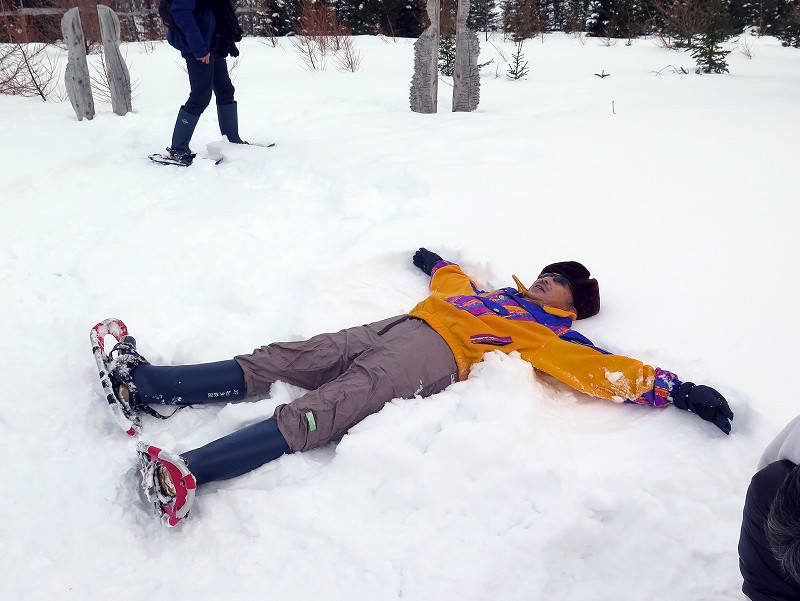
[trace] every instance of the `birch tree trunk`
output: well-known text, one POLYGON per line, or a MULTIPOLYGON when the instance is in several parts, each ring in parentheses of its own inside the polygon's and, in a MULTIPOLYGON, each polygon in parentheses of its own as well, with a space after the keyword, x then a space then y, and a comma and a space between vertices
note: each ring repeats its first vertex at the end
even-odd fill
POLYGON ((414 45, 415 54, 414 71, 410 94, 410 105, 412 111, 422 113, 437 113, 438 81, 438 58, 440 38, 440 0, 427 0, 426 9, 430 21, 430 25, 420 36, 414 45))
POLYGON ((123 116, 132 110, 130 76, 119 48, 120 38, 120 24, 117 16, 112 9, 107 6, 98 4, 97 7, 103 44, 104 59, 109 86, 113 112, 118 115, 123 116))
POLYGON ((65 73, 65 87, 73 108, 79 121, 84 119, 91 120, 94 116, 95 112, 85 48, 84 35, 80 19, 79 9, 75 7, 66 12, 61 21, 62 34, 68 50, 68 55, 65 73))
POLYGON ((479 40, 476 33, 468 29, 467 23, 470 7, 470 0, 458 0, 456 38, 456 50, 454 70, 454 82, 452 108, 454 112, 466 112, 475 110, 479 104, 480 82, 480 76, 478 66, 479 48, 479 40))

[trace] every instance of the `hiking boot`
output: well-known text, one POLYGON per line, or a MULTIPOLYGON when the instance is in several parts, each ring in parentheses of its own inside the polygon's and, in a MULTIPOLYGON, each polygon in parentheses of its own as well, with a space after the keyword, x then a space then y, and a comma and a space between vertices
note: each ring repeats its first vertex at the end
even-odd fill
POLYGON ((170 527, 175 526, 186 518, 192 506, 195 497, 196 481, 184 460, 179 456, 143 442, 138 442, 137 447, 137 452, 139 456, 142 489, 147 500, 153 503, 163 522, 170 527))

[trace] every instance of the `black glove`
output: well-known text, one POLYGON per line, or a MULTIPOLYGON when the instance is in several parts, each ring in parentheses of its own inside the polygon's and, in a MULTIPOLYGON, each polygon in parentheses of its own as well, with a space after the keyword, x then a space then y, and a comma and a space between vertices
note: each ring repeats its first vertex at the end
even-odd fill
POLYGON ((235 57, 239 56, 239 51, 232 40, 228 37, 217 34, 215 38, 215 45, 214 47, 217 53, 220 58, 225 58, 230 55, 230 56, 235 57))
POLYGON ((421 247, 414 255, 412 260, 414 265, 430 276, 433 268, 438 262, 444 260, 439 255, 421 247))
POLYGON ((690 411, 698 415, 703 419, 711 422, 728 435, 731 430, 731 425, 729 420, 733 420, 734 416, 725 398, 716 390, 708 386, 695 384, 691 382, 683 382, 673 395, 673 403, 676 408, 690 411))

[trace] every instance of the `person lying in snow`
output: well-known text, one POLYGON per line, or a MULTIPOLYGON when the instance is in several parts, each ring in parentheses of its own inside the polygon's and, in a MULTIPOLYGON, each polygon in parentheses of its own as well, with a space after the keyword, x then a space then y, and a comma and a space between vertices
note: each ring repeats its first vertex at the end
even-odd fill
POLYGON ((744 580, 742 590, 752 601, 797 601, 800 597, 800 466, 800 416, 796 416, 766 448, 759 462, 757 473, 753 476, 746 495, 739 545, 740 569, 744 580))
POLYGON ((548 264, 528 289, 514 276, 517 287, 484 292, 456 265, 421 247, 413 257, 413 263, 430 277, 431 294, 406 315, 311 338, 306 341, 274 343, 228 361, 186 366, 152 366, 136 351, 134 339, 126 337, 112 349, 110 370, 114 389, 131 410, 153 411, 146 404, 182 405, 230 401, 266 396, 277 379, 310 390, 306 395, 276 408, 273 416, 199 448, 178 455, 144 443, 139 443, 143 488, 169 525, 176 525, 189 513, 197 485, 239 476, 287 453, 309 450, 340 438, 352 427, 393 399, 433 395, 452 383, 467 378, 471 367, 490 351, 517 352, 534 367, 587 394, 609 400, 659 407, 673 406, 693 412, 729 434, 733 415, 725 399, 713 388, 682 381, 673 373, 595 347, 589 340, 571 328, 573 320, 594 316, 600 309, 599 285, 582 264, 572 261, 548 264))

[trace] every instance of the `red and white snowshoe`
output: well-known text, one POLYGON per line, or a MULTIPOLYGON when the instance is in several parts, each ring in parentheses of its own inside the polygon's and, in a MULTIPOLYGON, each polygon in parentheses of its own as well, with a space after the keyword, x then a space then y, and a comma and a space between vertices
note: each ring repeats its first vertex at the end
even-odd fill
POLYGON ((110 318, 94 326, 90 332, 90 340, 104 394, 115 419, 127 434, 135 436, 141 428, 141 420, 135 405, 131 400, 130 392, 131 384, 130 372, 133 366, 148 362, 135 351, 135 339, 129 336, 126 325, 120 319, 110 318), (105 352, 104 337, 110 334, 118 343, 109 354, 105 352))
POLYGON ((176 413, 178 408, 170 414, 163 415, 145 403, 141 397, 133 380, 132 373, 137 366, 150 363, 136 350, 136 340, 128 334, 127 326, 119 319, 110 318, 94 326, 90 332, 90 340, 104 394, 115 419, 127 434, 133 436, 141 432, 141 412, 158 419, 167 419, 176 413), (105 353, 104 340, 107 335, 112 335, 117 342, 109 352, 105 353))
POLYGON ((195 496, 196 480, 183 459, 177 455, 148 444, 144 442, 138 442, 137 448, 140 464, 141 484, 145 497, 154 504, 163 522, 170 527, 174 527, 186 518, 193 504, 195 496))

